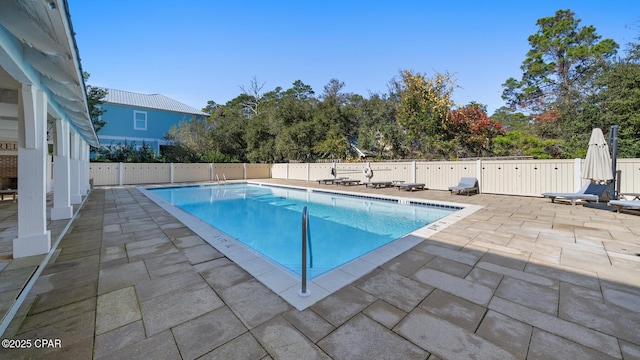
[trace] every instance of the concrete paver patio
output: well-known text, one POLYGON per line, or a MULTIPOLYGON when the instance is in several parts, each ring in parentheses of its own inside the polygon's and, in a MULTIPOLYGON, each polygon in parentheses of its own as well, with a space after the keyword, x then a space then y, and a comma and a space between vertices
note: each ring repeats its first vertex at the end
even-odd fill
MULTIPOLYGON (((551 358, 640 359, 640 216, 551 203, 547 199, 494 195, 456 196, 444 191, 400 192, 392 188, 378 189, 350 186, 349 191, 468 203, 484 208, 446 228, 359 279, 308 308, 298 311, 133 187, 94 189, 1 338, 31 340, 31 349, 0 349, 0 358, 95 359, 395 359, 547 359, 551 358), (36 348, 35 339, 60 339, 62 347, 36 348)), ((44 257, 29 259, 0 259, 0 300, 17 296, 16 288, 44 257)), ((0 245, 16 236, 11 222, 17 211, 15 203, 0 202, 0 245)), ((335 186, 271 179, 264 182, 326 188, 335 186)), ((53 222, 50 226, 60 229, 66 224, 53 222)))

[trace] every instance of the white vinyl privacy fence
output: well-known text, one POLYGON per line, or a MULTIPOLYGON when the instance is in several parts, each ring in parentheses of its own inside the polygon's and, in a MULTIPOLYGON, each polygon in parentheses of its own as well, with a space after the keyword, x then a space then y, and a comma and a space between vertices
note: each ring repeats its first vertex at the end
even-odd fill
POLYGON ((270 178, 270 164, 262 164, 224 163, 219 164, 207 163, 108 163, 96 162, 90 164, 90 177, 93 181, 93 185, 124 185, 170 183, 206 181, 249 179, 261 179, 270 178))
MULTIPOLYGON (((204 181, 255 179, 265 179, 269 178, 310 181, 332 178, 332 168, 338 176, 357 180, 366 181, 363 169, 368 166, 374 174, 370 181, 399 181, 424 183, 428 189, 447 190, 449 186, 456 185, 461 177, 475 177, 479 179, 481 192, 486 193, 525 196, 539 196, 544 192, 575 192, 587 181, 580 178, 581 170, 584 160, 580 159, 568 160, 489 160, 429 162, 425 161, 338 163, 283 163, 279 164, 211 163, 204 164, 198 163, 90 163, 90 174, 94 185, 117 185, 173 183, 204 181)), ((617 169, 621 171, 620 189, 622 193, 640 193, 640 159, 618 159, 617 169)))
MULTIPOLYGON (((366 181, 363 170, 367 166, 372 170, 373 176, 370 181, 400 181, 424 183, 428 189, 447 190, 449 186, 456 185, 461 177, 474 177, 479 180, 481 192, 485 193, 526 196, 539 196, 544 192, 575 192, 587 181, 580 177, 584 159, 571 159, 567 160, 493 160, 424 162, 420 161, 402 162, 338 163, 284 164, 271 164, 271 178, 312 181, 332 178, 332 167, 338 176, 357 180, 366 181)), ((640 159, 618 159, 617 169, 621 170, 620 193, 640 193, 640 159)))

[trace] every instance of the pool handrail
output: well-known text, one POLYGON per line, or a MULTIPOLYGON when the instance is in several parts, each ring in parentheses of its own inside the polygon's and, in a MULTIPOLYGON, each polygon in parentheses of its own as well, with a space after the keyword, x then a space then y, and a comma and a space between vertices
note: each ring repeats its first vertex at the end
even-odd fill
POLYGON ((307 256, 307 242, 309 242, 310 257, 310 263, 312 267, 312 259, 310 241, 310 235, 308 238, 308 207, 304 206, 302 213, 302 258, 301 275, 302 279, 301 289, 297 294, 302 297, 306 297, 310 295, 310 290, 307 289, 307 274, 306 270, 307 256))
MULTIPOLYGON (((219 178, 218 174, 215 174, 215 177, 218 184, 220 184, 221 180, 219 178)), ((227 180, 225 175, 223 172, 222 176, 223 174, 223 181, 225 185, 227 182, 227 180)))

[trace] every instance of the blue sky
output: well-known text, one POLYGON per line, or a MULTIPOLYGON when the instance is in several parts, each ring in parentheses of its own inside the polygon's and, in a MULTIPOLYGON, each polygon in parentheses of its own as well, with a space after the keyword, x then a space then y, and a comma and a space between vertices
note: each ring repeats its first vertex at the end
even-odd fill
POLYGON ((527 38, 537 31, 535 23, 539 18, 551 16, 559 9, 572 9, 583 25, 593 25, 603 38, 612 38, 620 45, 622 54, 627 44, 640 36, 640 1, 630 0, 603 2, 590 0, 572 1, 351 1, 277 1, 157 0, 152 2, 124 0, 98 1, 68 0, 83 69, 91 74, 89 84, 108 88, 145 93, 160 93, 197 108, 203 108, 209 99, 222 104, 241 94, 241 86, 248 88, 253 77, 264 84, 263 93, 279 86, 286 90, 297 79, 312 87, 318 96, 331 78, 345 82, 344 91, 367 96, 371 93, 386 93, 388 82, 404 68, 432 75, 436 72, 452 72, 459 88, 453 93, 456 105, 474 101, 488 105, 489 113, 504 105, 501 86, 508 77, 521 78, 520 66, 529 48, 527 38))

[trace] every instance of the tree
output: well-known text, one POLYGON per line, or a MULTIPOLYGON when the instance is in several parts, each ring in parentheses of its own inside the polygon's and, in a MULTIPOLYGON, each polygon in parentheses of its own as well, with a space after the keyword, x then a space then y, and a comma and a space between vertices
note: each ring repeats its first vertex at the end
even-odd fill
POLYGON ((117 162, 144 163, 158 162, 155 151, 143 140, 141 146, 136 145, 135 141, 130 143, 125 140, 124 143, 113 144, 113 143, 106 147, 98 148, 96 160, 100 161, 117 162))
POLYGON ((245 111, 248 117, 252 117, 258 115, 260 109, 259 109, 262 99, 261 91, 265 84, 266 83, 259 83, 256 76, 254 76, 251 81, 248 90, 243 86, 240 87, 244 94, 246 95, 243 100, 242 104, 245 111))
POLYGON ((300 121, 293 125, 284 129, 276 138, 276 149, 278 154, 282 156, 282 158, 288 161, 293 160, 308 162, 316 158, 314 147, 318 140, 317 130, 313 122, 307 121, 300 121))
POLYGON ((585 84, 584 78, 596 73, 597 68, 604 60, 611 59, 616 53, 618 46, 611 38, 598 41, 602 36, 597 35, 593 26, 579 27, 580 19, 576 19, 574 13, 570 10, 558 10, 554 16, 539 19, 536 24, 539 28, 538 32, 528 38, 531 47, 521 67, 524 73, 521 82, 511 78, 506 81, 503 96, 512 106, 521 107, 533 107, 540 105, 571 102, 574 95, 581 92, 579 85, 585 84))
MULTIPOLYGON (((106 123, 101 117, 106 111, 100 107, 108 93, 107 89, 88 85, 86 86, 89 114, 91 119, 94 127, 94 131, 97 133, 106 123)), ((84 81, 86 82, 90 77, 90 74, 87 72, 83 72, 84 81)))
POLYGON ((531 129, 532 125, 532 117, 528 116, 521 112, 516 112, 512 111, 509 107, 503 106, 495 111, 491 117, 496 121, 502 124, 502 125, 506 131, 510 131, 523 130, 527 131, 531 129))
POLYGON ((324 87, 324 91, 321 97, 322 100, 333 99, 337 104, 341 105, 345 103, 349 94, 342 93, 341 91, 344 87, 345 83, 333 77, 324 87))
POLYGON ((254 118, 247 125, 245 136, 247 147, 246 146, 247 159, 252 162, 273 162, 278 161, 281 159, 275 155, 275 141, 276 139, 271 130, 267 117, 262 116, 254 118))
POLYGON ((386 94, 371 94, 368 99, 363 99, 357 108, 360 126, 358 132, 358 145, 361 149, 369 151, 376 154, 378 158, 389 157, 403 157, 402 147, 398 139, 402 138, 399 127, 397 126, 395 118, 395 109, 394 104, 386 94))
POLYGON ((324 140, 320 142, 315 145, 315 151, 320 154, 320 158, 331 159, 340 159, 345 158, 347 153, 349 150, 349 146, 347 138, 344 136, 339 135, 332 131, 330 132, 324 140))
POLYGON ((455 83, 450 73, 437 73, 429 79, 425 74, 405 70, 401 72, 399 80, 392 80, 393 97, 397 98, 396 109, 396 119, 406 132, 410 145, 412 155, 442 156, 441 140, 445 130, 443 125, 447 120, 453 103, 452 96, 455 83))
MULTIPOLYGON (((627 57, 611 64, 595 83, 602 90, 591 98, 593 106, 597 109, 600 116, 598 126, 604 130, 613 125, 619 125, 618 157, 640 157, 640 110, 640 36, 636 36, 635 41, 627 44, 627 57)), ((636 28, 640 34, 640 27, 636 22, 636 28)))
POLYGON ((449 120, 445 125, 447 131, 449 135, 448 138, 454 146, 452 150, 456 157, 475 157, 490 156, 492 153, 492 142, 495 137, 505 132, 501 124, 486 115, 486 106, 473 102, 468 105, 452 111, 450 115, 449 120))
POLYGON ((213 111, 209 112, 209 118, 213 126, 210 134, 215 151, 220 152, 234 161, 246 161, 246 150, 247 146, 245 134, 248 123, 249 122, 243 109, 240 100, 236 98, 223 105, 217 105, 213 111))
POLYGON ((562 140, 548 139, 543 139, 523 130, 514 130, 502 135, 497 136, 493 141, 492 145, 493 147, 492 151, 495 156, 531 156, 537 159, 545 159, 560 158, 564 157, 562 151, 562 140))
MULTIPOLYGON (((635 38, 636 42, 629 42, 627 45, 627 55, 626 60, 630 62, 636 63, 640 63, 640 35, 635 38)), ((640 16, 635 23, 633 27, 635 27, 639 35, 640 33, 640 16)))
POLYGON ((216 101, 210 100, 206 103, 208 104, 202 109, 202 113, 203 112, 207 114, 211 114, 218 110, 220 105, 215 102, 216 101))
POLYGON ((329 81, 324 87, 324 91, 320 98, 321 101, 314 110, 314 119, 321 127, 325 129, 324 133, 333 132, 333 134, 347 138, 352 132, 357 130, 357 126, 352 126, 355 121, 352 116, 355 114, 349 112, 345 107, 352 94, 341 92, 345 85, 345 83, 334 78, 329 81))
POLYGON ((172 145, 180 147, 184 158, 180 161, 187 162, 197 162, 202 161, 205 156, 211 149, 215 149, 213 140, 211 136, 214 123, 211 118, 201 119, 194 117, 189 120, 181 120, 177 126, 174 125, 168 132, 165 137, 172 145))
POLYGON ((601 127, 605 129, 611 125, 619 125, 619 148, 618 153, 620 157, 640 157, 640 63, 628 61, 624 61, 615 65, 600 78, 599 83, 605 87, 598 96, 598 102, 602 108, 603 118, 603 122, 601 127))
POLYGON ((562 129, 560 126, 560 113, 555 109, 551 109, 551 110, 532 115, 535 126, 535 133, 542 138, 547 139, 557 138, 561 137, 562 133, 562 129))
POLYGON ((611 39, 601 39, 593 26, 579 26, 581 20, 576 18, 573 12, 568 9, 556 11, 554 16, 542 18, 537 21, 538 31, 527 39, 531 47, 521 67, 523 74, 520 81, 510 77, 504 84, 503 98, 512 109, 526 109, 536 113, 549 111, 553 109, 560 112, 560 127, 569 127, 569 122, 576 120, 577 107, 592 91, 595 77, 602 72, 603 68, 615 55, 619 46, 611 39))
POLYGON ((268 121, 271 132, 275 138, 274 141, 275 146, 274 151, 276 155, 273 157, 287 161, 293 160, 308 161, 316 158, 313 149, 314 144, 318 141, 318 133, 317 128, 313 120, 313 107, 316 100, 313 96, 314 92, 310 86, 305 84, 301 80, 296 80, 292 85, 292 87, 281 93, 270 105, 268 121))

